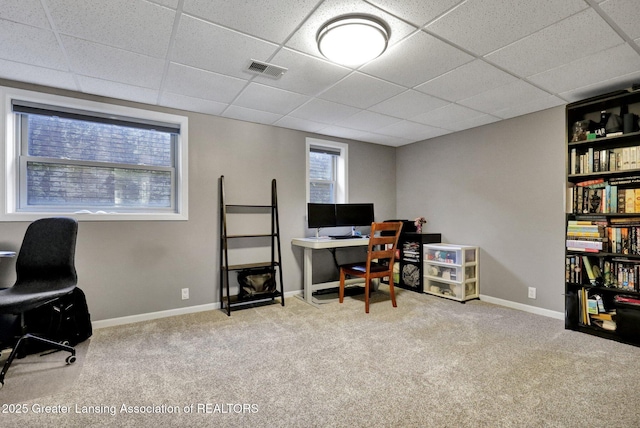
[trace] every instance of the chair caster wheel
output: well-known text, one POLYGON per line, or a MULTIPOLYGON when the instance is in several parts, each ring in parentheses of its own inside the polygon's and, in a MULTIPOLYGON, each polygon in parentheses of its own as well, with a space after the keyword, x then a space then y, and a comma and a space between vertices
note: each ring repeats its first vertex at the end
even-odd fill
POLYGON ((68 364, 72 364, 76 361, 76 357, 75 355, 71 355, 66 358, 66 363, 68 364))

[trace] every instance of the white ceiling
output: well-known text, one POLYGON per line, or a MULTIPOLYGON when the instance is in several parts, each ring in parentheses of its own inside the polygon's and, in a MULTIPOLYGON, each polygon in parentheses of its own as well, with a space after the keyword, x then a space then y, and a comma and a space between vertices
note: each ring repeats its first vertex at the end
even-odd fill
POLYGON ((0 0, 0 78, 192 111, 386 145, 399 146, 560 105, 640 82, 640 1, 634 0, 165 0, 0 0), (382 56, 353 70, 325 61, 316 48, 315 36, 321 25, 333 17, 351 12, 377 15, 391 27, 390 47, 382 56), (279 80, 245 71, 252 59, 289 69, 279 80))

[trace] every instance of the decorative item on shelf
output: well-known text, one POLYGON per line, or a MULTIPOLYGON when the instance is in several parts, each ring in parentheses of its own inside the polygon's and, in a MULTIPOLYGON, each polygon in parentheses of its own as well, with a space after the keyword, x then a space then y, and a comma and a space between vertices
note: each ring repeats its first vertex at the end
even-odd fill
POLYGON ((638 116, 632 113, 627 113, 623 115, 623 132, 626 134, 638 131, 638 116))
POLYGON ((418 233, 422 233, 422 229, 423 225, 427 223, 427 220, 423 217, 418 217, 414 220, 414 224, 416 227, 416 232, 418 233))
POLYGON ((573 134, 571 142, 583 141, 587 139, 587 135, 590 130, 592 121, 588 120, 582 120, 574 123, 573 130, 573 134))
POLYGON ((611 114, 608 119, 606 123, 605 128, 607 135, 614 133, 617 133, 622 131, 622 125, 623 125, 621 116, 620 116, 616 114, 611 114))
POLYGON ((605 111, 601 111, 600 120, 600 121, 596 126, 594 132, 598 138, 607 136, 606 135, 606 128, 608 120, 611 114, 605 111))

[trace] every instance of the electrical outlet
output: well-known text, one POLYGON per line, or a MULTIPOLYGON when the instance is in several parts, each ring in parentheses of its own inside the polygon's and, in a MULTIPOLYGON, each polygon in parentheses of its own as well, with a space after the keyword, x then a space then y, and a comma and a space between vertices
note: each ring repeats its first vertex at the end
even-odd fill
POLYGON ((528 298, 532 299, 536 299, 536 288, 534 287, 529 287, 528 290, 528 298))
POLYGON ((189 299, 189 288, 182 288, 181 292, 182 300, 186 300, 189 299))

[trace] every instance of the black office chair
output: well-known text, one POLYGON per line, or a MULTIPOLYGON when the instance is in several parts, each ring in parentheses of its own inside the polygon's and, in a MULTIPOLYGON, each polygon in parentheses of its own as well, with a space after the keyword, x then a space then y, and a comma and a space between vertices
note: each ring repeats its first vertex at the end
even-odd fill
POLYGON ((30 224, 25 234, 16 263, 17 280, 12 287, 0 291, 0 314, 10 314, 19 315, 22 335, 15 345, 0 374, 0 389, 4 384, 4 378, 11 364, 27 341, 34 341, 48 346, 49 349, 63 350, 72 353, 66 359, 67 365, 76 361, 75 349, 67 344, 56 342, 40 336, 26 332, 28 327, 25 323, 25 312, 56 301, 60 298, 73 292, 77 283, 77 276, 74 263, 77 232, 78 225, 76 220, 70 218, 58 217, 37 220, 30 224))

